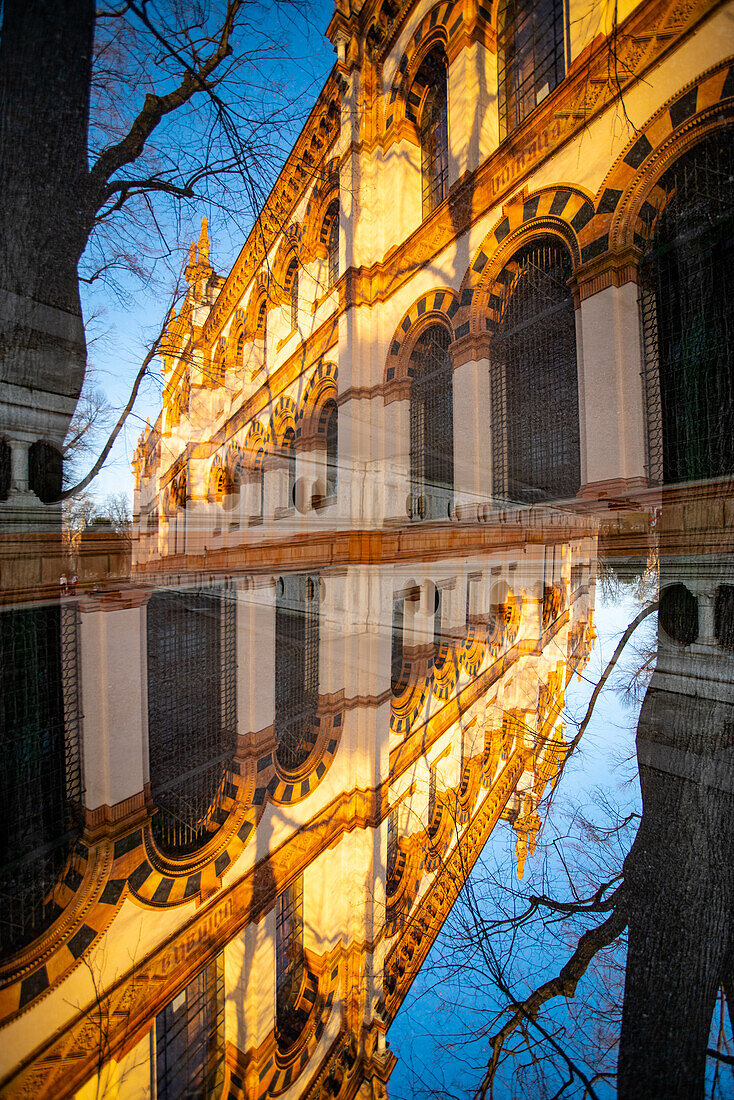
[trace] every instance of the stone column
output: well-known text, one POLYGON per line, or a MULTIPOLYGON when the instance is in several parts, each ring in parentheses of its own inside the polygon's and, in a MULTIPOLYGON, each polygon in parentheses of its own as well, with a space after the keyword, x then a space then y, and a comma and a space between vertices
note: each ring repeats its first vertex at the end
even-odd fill
POLYGON ((581 301, 577 325, 579 363, 579 410, 581 447, 582 497, 598 498, 644 487, 647 483, 645 472, 646 421, 641 373, 643 364, 635 256, 603 257, 604 269, 589 263, 575 276, 581 301))

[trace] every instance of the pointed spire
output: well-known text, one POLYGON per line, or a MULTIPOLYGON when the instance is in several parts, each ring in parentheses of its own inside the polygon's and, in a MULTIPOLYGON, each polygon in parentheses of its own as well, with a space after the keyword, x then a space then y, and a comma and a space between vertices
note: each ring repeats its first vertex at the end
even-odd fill
POLYGON ((205 215, 202 219, 198 250, 199 256, 199 262, 204 265, 208 265, 209 261, 209 250, 210 246, 209 242, 207 217, 205 215))
POLYGON ((197 250, 195 242, 192 241, 190 247, 190 258, 189 262, 190 266, 195 266, 197 262, 197 250))

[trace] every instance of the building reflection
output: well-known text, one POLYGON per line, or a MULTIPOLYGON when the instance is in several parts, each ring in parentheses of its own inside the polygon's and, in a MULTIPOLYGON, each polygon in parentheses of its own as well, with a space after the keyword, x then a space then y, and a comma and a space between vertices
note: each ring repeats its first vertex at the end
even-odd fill
POLYGON ((502 510, 501 522, 463 524, 454 545, 417 527, 394 553, 394 541, 356 540, 335 565, 334 532, 321 564, 310 558, 308 570, 276 569, 272 546, 257 571, 204 576, 183 559, 141 561, 128 580, 96 582, 81 554, 82 590, 53 601, 17 602, 2 612, 4 656, 14 670, 5 695, 6 730, 13 750, 5 756, 3 795, 22 827, 5 837, 2 1009, 19 1070, 6 1079, 6 1095, 245 1095, 354 1096, 360 1087, 382 1096, 395 1060, 384 1035, 488 836, 503 818, 516 832, 517 874, 532 855, 541 797, 554 782, 567 747, 561 715, 567 681, 587 662, 594 638, 596 522, 579 516, 519 506, 502 510), (39 1033, 52 1020, 40 1053, 39 1033))

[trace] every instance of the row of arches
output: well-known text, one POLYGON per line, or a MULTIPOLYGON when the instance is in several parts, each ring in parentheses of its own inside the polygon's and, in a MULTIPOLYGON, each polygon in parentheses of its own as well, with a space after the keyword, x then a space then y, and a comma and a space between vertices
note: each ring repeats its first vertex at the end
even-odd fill
MULTIPOLYGON (((506 257, 499 271, 482 250, 471 270, 493 267, 495 277, 466 282, 460 299, 443 291, 423 296, 417 310, 407 313, 388 352, 384 385, 402 384, 401 395, 410 397, 410 518, 445 519, 452 506, 454 437, 453 398, 454 345, 471 331, 488 346, 491 423, 487 425, 487 447, 491 450, 492 495, 521 502, 573 497, 581 486, 579 387, 577 364, 575 276, 581 262, 580 249, 569 224, 548 216, 527 219, 512 245, 498 252, 506 257)), ((722 476, 734 471, 734 382, 732 378, 732 330, 727 320, 734 262, 731 244, 734 209, 729 182, 734 172, 734 153, 729 131, 720 129, 705 135, 671 164, 654 185, 655 203, 638 268, 648 479, 669 482, 722 476)), ((526 199, 524 206, 537 209, 538 200, 526 199)))

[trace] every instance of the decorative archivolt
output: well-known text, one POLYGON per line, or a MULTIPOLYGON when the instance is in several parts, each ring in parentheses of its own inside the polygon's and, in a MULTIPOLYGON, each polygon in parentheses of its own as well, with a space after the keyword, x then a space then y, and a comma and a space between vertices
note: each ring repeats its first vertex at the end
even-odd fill
POLYGON ((639 130, 606 176, 597 196, 594 214, 579 235, 583 261, 589 261, 610 251, 619 252, 631 246, 643 247, 651 232, 656 216, 665 200, 662 191, 656 191, 657 182, 669 166, 693 145, 712 131, 731 126, 734 118, 734 63, 724 62, 709 70, 670 100, 639 130))
POLYGON ((419 96, 413 102, 413 82, 423 60, 430 50, 439 43, 447 48, 451 39, 456 36, 462 26, 463 18, 460 4, 450 0, 443 0, 426 13, 417 26, 402 55, 387 98, 385 128, 398 127, 405 121, 416 124, 419 96))
POLYGON ((530 194, 523 189, 503 207, 502 215, 476 252, 462 283, 460 311, 455 320, 455 335, 459 337, 471 332, 480 333, 491 332, 500 319, 503 307, 513 282, 513 257, 521 247, 539 236, 553 235, 559 237, 568 247, 574 266, 579 264, 582 255, 577 235, 594 215, 594 206, 590 196, 578 188, 569 185, 543 188, 530 194))
MULTIPOLYGON (((399 383, 408 384, 411 376, 411 357, 417 341, 424 330, 434 324, 442 324, 452 333, 454 320, 459 308, 459 299, 453 290, 445 287, 438 287, 420 296, 406 312, 397 327, 386 357, 384 381, 388 390, 398 389, 403 390, 399 383)), ((401 392, 394 396, 402 396, 401 392)))
POLYGON ((304 263, 314 258, 327 258, 327 243, 322 239, 325 220, 330 204, 339 197, 339 160, 335 157, 323 167, 317 177, 305 213, 301 237, 301 256, 304 263))
POLYGON ((326 402, 331 399, 336 400, 338 393, 338 369, 335 363, 321 359, 312 373, 300 401, 296 427, 296 438, 305 438, 323 434, 324 427, 321 423, 321 412, 326 402))

